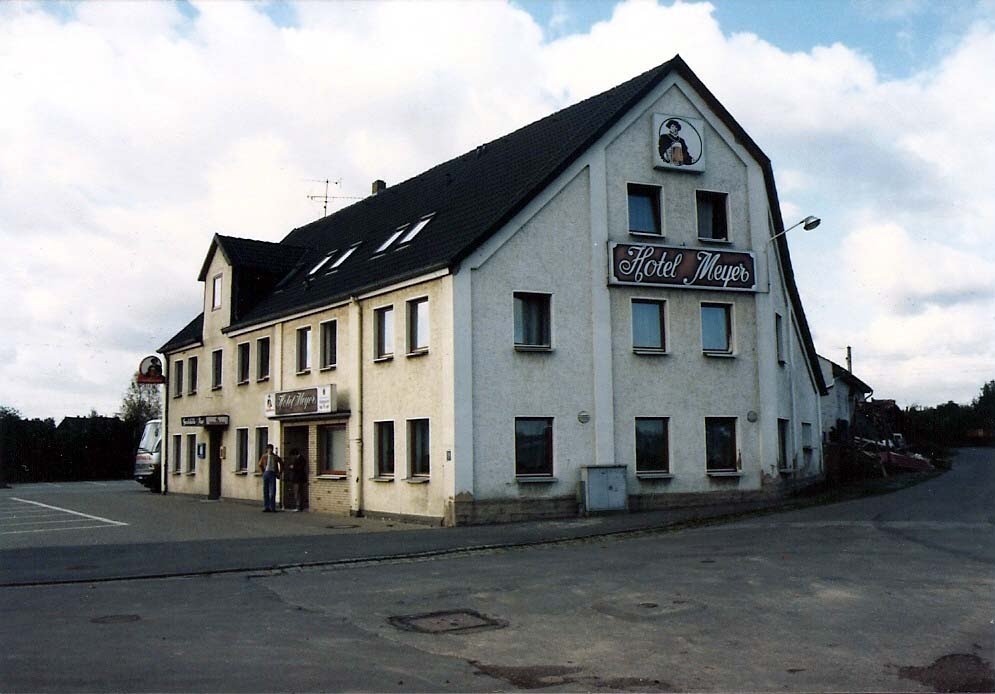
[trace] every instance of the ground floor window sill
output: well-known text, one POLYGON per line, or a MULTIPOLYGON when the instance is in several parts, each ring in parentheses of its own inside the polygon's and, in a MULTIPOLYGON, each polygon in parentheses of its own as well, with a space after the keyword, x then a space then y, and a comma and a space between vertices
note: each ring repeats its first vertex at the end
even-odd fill
POLYGON ((394 482, 394 476, 379 476, 370 478, 371 481, 385 483, 390 483, 394 482))
POLYGON ((316 476, 316 479, 325 480, 342 480, 347 479, 347 475, 343 474, 321 474, 316 476))
POLYGON ((778 472, 782 475, 789 475, 794 474, 795 470, 791 468, 778 468, 778 472))
POLYGON ((233 474, 240 476, 247 476, 247 474, 248 474, 246 470, 237 470, 233 472, 235 473, 233 474))
POLYGON ((187 477, 188 476, 192 476, 196 475, 196 472, 194 471, 189 471, 185 473, 187 477))
POLYGON ((656 480, 666 480, 673 479, 674 475, 668 472, 637 472, 636 477, 641 480, 647 480, 651 481, 656 480))
POLYGON ((409 484, 425 484, 430 481, 430 477, 411 477, 404 480, 409 484))
POLYGON ((742 477, 743 472, 739 471, 708 471, 707 474, 710 477, 737 478, 742 477))
POLYGON ((533 484, 554 483, 558 481, 555 477, 550 476, 548 477, 516 477, 515 479, 516 483, 523 484, 533 484))

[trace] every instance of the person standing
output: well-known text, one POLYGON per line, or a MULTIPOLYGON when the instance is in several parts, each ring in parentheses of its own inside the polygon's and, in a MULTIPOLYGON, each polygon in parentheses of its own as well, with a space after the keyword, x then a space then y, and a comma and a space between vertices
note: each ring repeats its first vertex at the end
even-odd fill
POLYGON ((282 469, 282 459, 275 453, 273 444, 267 444, 267 452, 262 455, 258 463, 258 467, 263 476, 263 488, 264 512, 276 512, 276 481, 280 476, 282 469))
POLYGON ((291 456, 289 460, 290 470, 290 482, 293 484, 294 496, 297 505, 296 512, 300 512, 304 510, 305 491, 308 478, 308 463, 306 458, 297 448, 291 449, 291 456))

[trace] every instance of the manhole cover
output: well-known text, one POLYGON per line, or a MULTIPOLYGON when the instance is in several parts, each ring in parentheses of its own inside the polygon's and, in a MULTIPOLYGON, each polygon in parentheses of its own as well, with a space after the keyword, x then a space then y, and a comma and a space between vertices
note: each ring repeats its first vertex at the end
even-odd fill
POLYGON ((343 524, 341 525, 329 525, 325 527, 328 529, 354 529, 360 527, 356 524, 343 524))
POLYGON ((90 621, 97 624, 113 624, 126 623, 138 621, 141 619, 139 615, 133 614, 120 614, 118 615, 109 615, 93 618, 90 621))
POLYGON ((452 610, 414 615, 400 616, 393 616, 388 618, 388 623, 400 629, 430 634, 462 632, 490 629, 497 629, 507 626, 507 622, 489 617, 472 610, 452 610))

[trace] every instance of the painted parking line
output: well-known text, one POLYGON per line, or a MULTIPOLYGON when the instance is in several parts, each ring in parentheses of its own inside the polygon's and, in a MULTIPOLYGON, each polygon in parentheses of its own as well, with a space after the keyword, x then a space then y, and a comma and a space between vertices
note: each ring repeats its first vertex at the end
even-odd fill
POLYGON ((85 529, 107 527, 125 526, 129 524, 101 517, 18 497, 8 497, 12 501, 29 505, 25 507, 6 507, 18 510, 13 512, 7 511, 10 517, 4 518, 0 526, 0 535, 58 531, 58 530, 85 529), (41 527, 10 529, 5 529, 24 525, 39 526, 46 525, 50 527, 41 527), (51 527, 61 523, 76 523, 76 525, 61 525, 57 527, 51 527), (22 521, 9 522, 20 517, 22 521), (68 519, 64 518, 65 514, 73 517, 68 519))

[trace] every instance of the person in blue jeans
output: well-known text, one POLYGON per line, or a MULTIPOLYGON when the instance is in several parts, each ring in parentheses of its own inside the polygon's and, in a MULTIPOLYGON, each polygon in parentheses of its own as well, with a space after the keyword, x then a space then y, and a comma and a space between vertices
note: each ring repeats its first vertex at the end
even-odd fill
POLYGON ((276 480, 280 477, 282 470, 282 459, 275 453, 273 444, 268 444, 266 453, 260 458, 258 466, 263 478, 263 488, 264 512, 276 512, 276 480))

